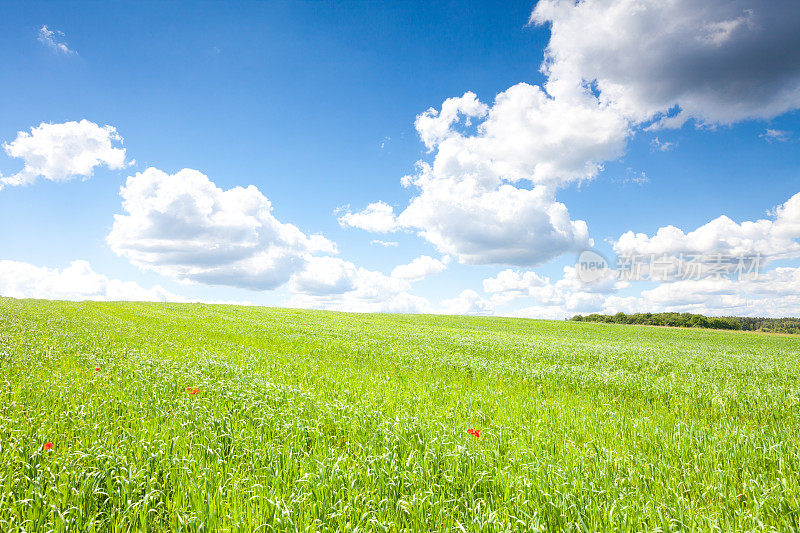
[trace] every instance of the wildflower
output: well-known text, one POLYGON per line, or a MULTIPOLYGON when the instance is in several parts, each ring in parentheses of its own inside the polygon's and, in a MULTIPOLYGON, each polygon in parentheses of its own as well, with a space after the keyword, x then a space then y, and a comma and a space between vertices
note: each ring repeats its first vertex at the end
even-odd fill
POLYGON ((52 449, 53 447, 53 443, 48 441, 48 442, 45 443, 43 447, 45 451, 48 451, 52 449))
POLYGON ((100 371, 100 367, 95 367, 94 371, 95 370, 96 371, 100 371))
POLYGON ((190 396, 191 395, 195 395, 199 394, 200 390, 196 388, 194 388, 189 391, 190 396))
POLYGON ((192 391, 193 389, 193 387, 189 386, 191 387, 186 387, 185 391, 186 390, 188 392, 192 391))
POLYGON ((481 433, 480 430, 470 428, 470 429, 467 430, 467 433, 474 436, 474 437, 479 438, 481 433))

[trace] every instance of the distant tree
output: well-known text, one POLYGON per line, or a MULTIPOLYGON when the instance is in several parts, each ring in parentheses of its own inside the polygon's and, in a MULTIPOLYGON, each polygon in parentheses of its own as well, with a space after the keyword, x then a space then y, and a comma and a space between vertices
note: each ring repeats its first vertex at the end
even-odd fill
POLYGON ((735 330, 741 330, 773 332, 800 334, 800 318, 782 318, 778 319, 747 317, 708 317, 699 314, 667 312, 663 313, 639 313, 627 315, 621 311, 613 315, 606 315, 594 313, 585 316, 575 315, 569 320, 578 321, 665 326, 735 330))

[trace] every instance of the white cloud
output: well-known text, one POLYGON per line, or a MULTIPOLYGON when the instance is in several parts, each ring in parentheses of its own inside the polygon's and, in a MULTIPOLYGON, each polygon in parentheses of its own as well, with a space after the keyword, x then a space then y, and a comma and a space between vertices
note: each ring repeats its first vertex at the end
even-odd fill
POLYGON ((614 249, 617 254, 631 256, 636 254, 661 256, 700 255, 710 255, 721 254, 731 256, 747 256, 759 254, 766 259, 788 258, 800 256, 800 245, 797 241, 800 236, 800 192, 774 210, 774 216, 772 220, 743 221, 740 225, 723 215, 688 233, 674 226, 666 226, 661 228, 652 236, 631 231, 625 232, 614 244, 614 249))
POLYGON ((136 283, 112 279, 93 271, 89 263, 82 260, 73 261, 70 265, 62 270, 40 267, 19 261, 0 260, 0 295, 8 297, 67 300, 138 301, 162 301, 183 302, 188 300, 157 286, 147 290, 136 283))
POLYGON ((515 271, 510 269, 499 272, 495 278, 488 278, 483 281, 484 292, 492 294, 491 301, 497 308, 516 300, 522 300, 530 304, 524 311, 517 311, 512 314, 529 317, 534 310, 550 309, 551 311, 538 316, 559 318, 588 310, 595 310, 601 306, 608 295, 628 286, 627 282, 617 281, 614 272, 609 269, 601 278, 590 284, 581 282, 575 267, 567 266, 563 268, 563 278, 554 282, 531 271, 515 271))
POLYGON ((709 279, 677 281, 672 283, 664 283, 652 289, 642 291, 639 296, 612 296, 607 299, 602 309, 604 313, 628 312, 688 312, 713 316, 725 315, 783 317, 800 315, 800 268, 778 267, 754 278, 737 280, 727 279, 709 279))
POLYGON ((24 167, 19 173, 6 177, 0 177, 0 190, 5 186, 28 185, 40 177, 53 181, 65 181, 77 178, 87 179, 93 175, 95 167, 105 165, 111 169, 122 169, 125 165, 125 149, 116 145, 121 145, 123 140, 113 126, 100 126, 83 118, 80 122, 71 121, 59 124, 43 123, 27 132, 18 132, 16 139, 3 145, 6 152, 10 157, 23 159, 24 167))
MULTIPOLYGON (((533 285, 524 290, 516 290, 496 292, 492 294, 491 301, 495 308, 497 314, 501 315, 533 318, 560 319, 570 317, 576 314, 585 314, 602 311, 608 300, 613 297, 621 286, 612 278, 597 286, 584 285, 573 278, 572 267, 565 267, 565 274, 563 278, 553 283, 549 279, 545 279, 545 283, 540 285, 533 285), (516 302, 515 307, 507 307, 512 302, 516 302)), ((484 280, 485 285, 490 280, 484 280)))
POLYGON ((58 54, 71 55, 76 54, 76 52, 68 47, 68 45, 64 39, 65 35, 62 31, 56 30, 50 30, 45 24, 39 29, 38 38, 39 42, 58 54))
POLYGON ((768 143, 779 142, 788 142, 790 139, 790 132, 782 130, 771 129, 767 128, 759 137, 765 139, 768 143))
POLYGON ((559 306, 529 306, 510 313, 506 316, 511 316, 521 318, 552 320, 561 320, 581 313, 571 313, 559 306))
POLYGON ((380 201, 369 204, 366 208, 359 212, 353 213, 345 209, 343 214, 337 218, 342 227, 347 226, 359 228, 371 232, 392 232, 397 230, 397 225, 392 206, 380 201))
MULTIPOLYGON (((600 106, 595 98, 585 89, 576 89, 572 94, 554 98, 538 86, 520 83, 495 96, 494 104, 486 109, 485 118, 475 126, 475 132, 463 132, 456 128, 450 119, 442 123, 450 126, 445 130, 436 129, 436 134, 432 136, 424 127, 428 123, 419 119, 430 114, 430 110, 417 118, 418 132, 429 148, 437 151, 430 172, 435 179, 461 181, 470 179, 487 189, 495 189, 502 183, 531 182, 536 185, 561 186, 573 181, 589 179, 596 175, 604 161, 622 154, 628 133, 627 123, 614 112, 600 106)), ((413 177, 405 181, 412 184, 416 181, 413 177)))
POLYGON ((555 199, 555 189, 571 182, 594 178, 604 162, 621 154, 629 131, 626 121, 602 105, 585 89, 555 99, 539 87, 521 83, 499 94, 491 107, 480 103, 472 93, 445 101, 440 112, 431 109, 417 117, 416 126, 421 139, 435 155, 432 163, 418 162, 416 175, 403 177, 402 184, 419 191, 403 211, 396 215, 391 207, 381 202, 371 204, 361 212, 347 214, 339 219, 342 224, 372 231, 393 231, 399 228, 411 229, 436 246, 440 252, 453 255, 462 263, 532 265, 544 262, 559 255, 591 246, 586 222, 571 220, 566 207, 555 199), (468 127, 460 121, 460 115, 480 121, 468 127))
POLYGON ((444 300, 440 303, 441 310, 446 314, 463 315, 492 315, 494 311, 492 304, 483 298, 474 290, 468 289, 461 292, 458 297, 444 300))
POLYGON ((610 279, 599 287, 583 286, 575 277, 571 267, 566 267, 564 277, 554 283, 545 278, 532 277, 529 283, 520 280, 520 273, 505 270, 495 278, 484 280, 485 291, 492 293, 491 302, 495 315, 555 319, 567 318, 577 314, 601 313, 606 314, 648 312, 688 312, 714 316, 730 315, 783 317, 800 315, 800 268, 780 267, 753 277, 738 279, 693 279, 664 283, 628 296, 621 295, 620 290, 631 285, 610 279), (515 306, 509 307, 510 302, 518 302, 515 306))
POLYGON ((674 142, 662 141, 658 138, 660 137, 656 137, 651 140, 650 146, 652 151, 656 151, 665 152, 673 149, 678 145, 674 142))
POLYGON ((378 294, 375 290, 372 294, 361 286, 358 290, 338 295, 323 296, 325 295, 296 294, 286 302, 286 306, 307 309, 320 309, 345 312, 368 313, 393 313, 416 314, 431 313, 433 309, 427 299, 403 291, 390 294, 378 294))
POLYGON ((399 243, 395 241, 386 241, 375 239, 373 239, 370 243, 370 244, 385 247, 395 247, 399 246, 399 243))
POLYGON ((441 111, 431 108, 416 117, 415 127, 421 139, 429 150, 433 150, 441 142, 453 134, 452 126, 460 121, 461 117, 464 116, 464 126, 470 127, 472 118, 486 117, 489 107, 478 100, 475 93, 468 91, 463 96, 446 99, 442 104, 441 111))
POLYGON ((129 259, 133 264, 179 280, 252 289, 271 289, 283 284, 296 272, 301 271, 314 253, 336 253, 335 244, 320 235, 305 236, 296 226, 278 221, 271 213, 272 207, 268 199, 254 186, 237 187, 224 191, 198 170, 183 169, 172 176, 155 168, 149 168, 128 178, 121 192, 125 214, 117 215, 107 241, 114 252, 129 259))
POLYGON ((556 201, 550 191, 540 186, 530 190, 505 184, 493 190, 484 188, 469 178, 465 180, 438 180, 424 171, 416 181, 422 191, 399 217, 402 223, 418 229, 419 235, 435 245, 440 252, 455 255, 462 264, 501 264, 532 265, 545 262, 564 253, 590 247, 592 243, 585 221, 571 221, 566 206, 556 201))
MULTIPOLYGON (((690 312, 714 316, 727 315, 758 316, 800 316, 800 267, 780 267, 764 271, 763 267, 773 260, 800 258, 800 192, 771 211, 770 219, 736 223, 724 215, 688 233, 673 226, 663 227, 651 236, 626 232, 614 244, 614 250, 621 256, 653 257, 659 266, 651 273, 644 268, 641 272, 650 283, 644 285, 635 280, 625 281, 618 278, 618 271, 608 269, 601 279, 591 284, 582 283, 576 267, 564 266, 562 278, 554 282, 531 271, 504 270, 482 282, 484 291, 490 295, 495 314, 542 318, 563 318, 578 314, 627 312, 690 312), (761 256, 761 270, 752 272, 745 271, 736 276, 736 261, 727 265, 726 273, 716 276, 710 274, 720 259, 757 256, 761 256), (675 275, 674 266, 692 274, 688 280, 675 275), (664 271, 660 282, 658 269, 673 266, 673 271, 664 271), (687 261, 701 269, 686 269, 687 261)), ((645 268, 649 263, 645 260, 640 264, 645 268)), ((745 262, 746 270, 753 264, 745 262)))
POLYGON ((633 184, 641 186, 647 183, 650 181, 648 177, 644 171, 636 171, 631 168, 627 168, 625 176, 619 180, 624 184, 633 184))
MULTIPOLYGON (((410 229, 462 263, 531 266, 592 245, 585 222, 571 220, 567 207, 555 199, 558 188, 597 176, 604 162, 620 157, 631 134, 642 127, 679 126, 690 118, 709 125, 773 116, 800 107, 800 67, 795 51, 800 45, 800 4, 786 0, 753 2, 716 0, 704 4, 688 0, 664 2, 657 0, 541 0, 530 17, 533 23, 551 25, 551 37, 542 68, 547 78, 544 88, 520 83, 499 94, 492 105, 482 104, 473 92, 445 100, 439 110, 431 108, 418 116, 414 126, 434 161, 418 161, 416 173, 401 180, 402 185, 416 188, 414 198, 397 213, 387 203, 371 203, 365 210, 340 216, 340 224, 378 232, 410 229)), ((667 151, 676 145, 653 138, 652 150, 667 151)), ((642 184, 648 178, 639 171, 624 180, 642 184)))
POLYGON ((429 256, 423 255, 416 258, 406 265, 400 265, 394 268, 391 273, 391 278, 413 281, 419 281, 427 277, 444 271, 450 261, 450 256, 445 256, 440 261, 429 256))
POLYGON ((506 269, 498 273, 496 277, 492 278, 488 278, 483 281, 483 288, 486 293, 519 293, 520 296, 527 295, 530 289, 547 285, 549 282, 549 278, 543 277, 532 271, 527 271, 521 272, 510 269, 506 269))
POLYGON ((389 276, 357 266, 351 262, 332 257, 312 257, 303 270, 294 274, 287 287, 293 295, 288 302, 290 306, 309 308, 319 308, 344 311, 367 312, 428 313, 434 310, 427 299, 410 294, 411 283, 418 281, 445 270, 451 259, 446 256, 439 260, 424 255, 416 258, 408 264, 395 267, 389 276))
MULTIPOLYGON (((544 88, 520 83, 499 94, 491 106, 481 103, 473 92, 445 100, 440 110, 430 109, 419 115, 414 125, 434 161, 419 161, 416 173, 400 181, 417 191, 407 207, 398 213, 382 201, 340 217, 340 224, 380 232, 410 229, 462 263, 534 266, 563 254, 591 246, 586 222, 571 220, 566 206, 556 200, 557 189, 596 176, 606 161, 620 157, 633 130, 656 121, 663 126, 682 124, 689 117, 706 124, 727 123, 754 117, 769 117, 800 107, 800 64, 794 60, 800 40, 796 27, 800 17, 800 6, 786 2, 756 2, 751 10, 741 2, 714 0, 710 6, 687 0, 664 2, 653 0, 541 0, 532 14, 531 22, 551 25, 551 37, 543 66, 547 79, 544 88)), ((667 151, 675 145, 654 138, 653 150, 667 151)), ((636 173, 625 180, 641 184, 648 180, 644 173, 636 173)))
POLYGON ((675 0, 671 1, 653 0, 540 0, 531 15, 532 23, 550 25, 551 33, 543 69, 548 77, 547 91, 555 96, 580 84, 593 84, 601 100, 635 122, 662 119, 661 126, 679 126, 690 117, 707 124, 728 124, 750 118, 769 118, 800 107, 800 66, 796 52, 800 45, 800 3, 793 0, 675 0), (666 112, 677 107, 681 110, 677 116, 667 118, 666 112))
POLYGON ((424 298, 412 295, 407 291, 411 288, 409 281, 359 267, 350 262, 338 258, 324 257, 313 257, 308 262, 305 269, 295 274, 287 286, 294 295, 288 300, 288 305, 295 307, 357 312, 425 313, 431 311, 430 303, 424 298))
POLYGON ((353 263, 334 257, 314 257, 306 264, 304 269, 294 274, 289 284, 290 292, 320 296, 336 295, 353 291, 356 287, 359 270, 353 263))
MULTIPOLYGON (((655 312, 669 311, 698 313, 710 315, 787 316, 800 315, 800 268, 781 267, 763 272, 748 272, 732 277, 722 275, 719 280, 707 275, 720 259, 761 255, 761 267, 773 260, 800 258, 800 192, 772 211, 770 219, 736 223, 724 215, 688 233, 673 226, 663 227, 651 236, 626 232, 614 244, 615 252, 621 256, 653 257, 657 260, 659 269, 672 266, 672 270, 663 272, 664 278, 679 281, 658 282, 659 272, 644 268, 640 273, 659 284, 634 292, 637 282, 620 281, 612 269, 599 282, 589 285, 582 283, 575 267, 565 267, 562 279, 553 282, 532 272, 505 270, 484 281, 484 291, 492 295, 491 301, 500 314, 546 318, 564 318, 578 313, 655 312), (682 279, 673 275, 679 266, 686 272, 686 261, 693 261, 692 279, 682 279), (521 302, 525 307, 509 310, 506 306, 512 302, 521 302), (621 296, 621 290, 631 288, 630 295, 621 296)), ((644 261, 641 266, 646 267, 650 262, 644 261)))

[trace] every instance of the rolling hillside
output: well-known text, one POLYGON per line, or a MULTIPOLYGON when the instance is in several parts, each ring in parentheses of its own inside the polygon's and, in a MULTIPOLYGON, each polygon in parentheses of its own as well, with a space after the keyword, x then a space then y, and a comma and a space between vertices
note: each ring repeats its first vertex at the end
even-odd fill
POLYGON ((512 319, 355 314, 232 306, 126 303, 80 303, 0 299, 0 531, 254 531, 334 530, 403 531, 797 530, 800 525, 800 342, 796 338, 731 332, 512 319))

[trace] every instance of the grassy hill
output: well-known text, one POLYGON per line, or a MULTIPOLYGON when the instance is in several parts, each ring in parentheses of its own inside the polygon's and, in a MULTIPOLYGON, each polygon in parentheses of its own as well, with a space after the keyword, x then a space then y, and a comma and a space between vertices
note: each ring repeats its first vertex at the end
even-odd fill
POLYGON ((800 342, 796 338, 704 330, 684 330, 514 319, 352 314, 229 306, 128 303, 77 303, 0 299, 0 531, 252 531, 295 530, 424 531, 797 530, 800 526, 800 342))

